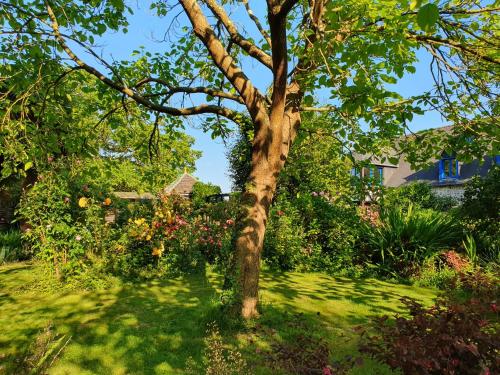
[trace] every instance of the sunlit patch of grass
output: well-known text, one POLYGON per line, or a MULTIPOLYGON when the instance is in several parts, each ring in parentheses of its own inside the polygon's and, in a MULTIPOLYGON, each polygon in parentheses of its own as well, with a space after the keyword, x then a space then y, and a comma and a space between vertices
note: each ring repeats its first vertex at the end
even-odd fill
MULTIPOLYGON (((219 276, 208 270, 206 274, 149 282, 124 282, 117 280, 112 287, 99 291, 66 290, 55 285, 44 288, 40 287, 41 281, 52 282, 50 276, 41 266, 18 263, 0 267, 0 363, 5 362, 3 372, 12 373, 14 362, 49 321, 58 332, 72 338, 63 353, 50 370, 49 374, 183 374, 188 357, 201 362, 203 354, 206 326, 219 312, 217 304, 221 281, 219 276)), ((241 351, 257 374, 273 374, 265 365, 259 352, 268 349, 273 340, 293 340, 298 334, 309 333, 327 339, 334 359, 340 359, 347 355, 356 355, 357 337, 356 327, 367 324, 370 317, 401 312, 400 297, 410 296, 431 304, 436 291, 374 280, 355 280, 331 277, 318 273, 274 273, 264 270, 261 283, 262 315, 260 319, 243 325, 230 325, 223 334, 225 342, 241 351)), ((366 359, 363 366, 352 370, 352 374, 371 373, 390 373, 388 368, 366 359)))

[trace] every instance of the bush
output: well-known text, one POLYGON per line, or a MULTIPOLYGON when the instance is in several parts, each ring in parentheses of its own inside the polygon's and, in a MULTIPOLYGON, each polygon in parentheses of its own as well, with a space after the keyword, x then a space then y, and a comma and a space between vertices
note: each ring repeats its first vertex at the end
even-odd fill
POLYGON ((404 208, 411 206, 427 209, 432 209, 438 211, 447 211, 458 205, 458 201, 456 199, 449 197, 442 197, 437 195, 432 191, 432 187, 428 183, 422 182, 418 182, 405 185, 395 188, 388 188, 383 196, 382 202, 382 206, 385 207, 400 206, 404 208))
POLYGON ((431 210, 416 209, 411 204, 406 211, 401 207, 387 207, 380 212, 380 225, 374 226, 365 223, 364 243, 367 259, 378 267, 383 273, 406 277, 416 273, 425 260, 439 251, 457 245, 462 237, 461 227, 453 216, 431 210))
POLYGON ((143 216, 130 218, 127 224, 123 229, 123 234, 113 248, 108 259, 108 267, 113 273, 128 276, 138 276, 146 271, 177 273, 195 272, 203 270, 206 262, 213 264, 220 264, 225 263, 232 234, 234 220, 227 216, 231 213, 225 209, 225 202, 205 207, 203 211, 193 211, 188 201, 175 196, 163 196, 155 202, 151 212, 143 212, 143 216))
POLYGON ((285 201, 274 205, 270 211, 270 216, 266 230, 266 235, 264 241, 263 257, 268 265, 273 269, 282 270, 292 270, 304 263, 305 253, 305 241, 304 230, 301 224, 301 219, 296 208, 292 206, 289 202, 285 201))
POLYGON ((361 351, 370 354, 394 368, 399 368, 406 374, 491 374, 500 372, 500 362, 498 358, 500 343, 493 318, 499 313, 492 301, 484 301, 469 299, 460 303, 449 300, 440 301, 434 306, 430 308, 425 308, 414 300, 407 298, 401 300, 409 311, 410 318, 396 317, 395 325, 385 317, 375 319, 374 328, 378 334, 367 337, 361 347, 361 351))
POLYGON ((206 204, 206 198, 213 195, 217 194, 221 194, 221 187, 208 183, 196 182, 193 187, 191 195, 191 200, 195 208, 200 208, 206 204))
POLYGON ((477 246, 477 255, 484 261, 498 262, 500 254, 500 167, 494 166, 489 172, 485 179, 477 176, 467 183, 465 187, 463 202, 460 208, 460 213, 464 224, 467 229, 472 235, 477 246))
POLYGON ((104 191, 97 185, 88 184, 85 176, 79 173, 78 169, 68 165, 64 162, 60 162, 51 169, 40 175, 38 181, 21 200, 17 213, 20 219, 27 228, 23 235, 24 239, 33 251, 35 256, 52 264, 57 276, 62 278, 76 274, 84 268, 84 264, 94 256, 103 254, 113 233, 104 220, 105 212, 113 203, 109 194, 104 191))
POLYGON ((275 201, 270 211, 270 216, 266 233, 263 257, 273 268, 283 270, 291 270, 296 269, 314 271, 345 272, 354 269, 354 263, 356 258, 355 243, 359 235, 360 223, 359 215, 355 209, 347 205, 339 203, 332 203, 326 195, 315 194, 300 195, 292 200, 285 195, 279 195, 275 201))

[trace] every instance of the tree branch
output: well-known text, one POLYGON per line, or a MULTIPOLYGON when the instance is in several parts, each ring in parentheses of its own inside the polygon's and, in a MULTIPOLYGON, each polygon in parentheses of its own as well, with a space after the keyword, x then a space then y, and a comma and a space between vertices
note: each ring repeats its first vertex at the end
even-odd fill
POLYGON ((69 48, 59 30, 59 24, 50 4, 46 1, 46 6, 56 40, 69 57, 80 67, 85 71, 96 77, 111 88, 124 94, 132 99, 136 102, 150 109, 158 112, 176 116, 184 116, 206 114, 210 113, 223 116, 237 123, 240 118, 240 114, 236 111, 223 107, 207 104, 203 104, 196 106, 184 108, 180 108, 170 107, 155 103, 138 94, 128 87, 114 81, 110 79, 93 67, 87 64, 82 60, 69 48))
POLYGON ((228 32, 232 41, 239 46, 251 56, 253 57, 270 69, 272 69, 272 60, 270 56, 259 48, 253 43, 243 37, 238 31, 236 27, 232 21, 227 14, 223 7, 218 4, 215 0, 202 0, 209 8, 215 16, 224 26, 228 32))
POLYGON ((179 0, 185 11, 193 27, 193 31, 206 47, 212 58, 215 64, 233 86, 242 98, 253 120, 260 116, 267 116, 265 105, 266 102, 264 96, 255 88, 250 80, 236 64, 233 58, 224 47, 221 42, 216 36, 207 19, 196 0, 179 0))
POLYGON ((167 87, 169 90, 154 94, 148 96, 150 97, 155 96, 163 96, 165 95, 170 96, 176 93, 197 94, 197 93, 210 95, 210 96, 222 98, 232 100, 244 105, 245 104, 241 96, 229 93, 222 90, 215 89, 206 87, 192 87, 184 86, 186 87, 178 86, 180 87, 172 86, 167 82, 163 80, 152 77, 148 77, 139 81, 133 88, 137 88, 151 82, 158 83, 167 87))
POLYGON ((410 39, 431 44, 438 45, 443 45, 467 53, 485 61, 496 64, 500 64, 500 60, 483 54, 478 51, 471 48, 451 39, 443 38, 436 36, 422 34, 418 34, 408 31, 407 30, 406 36, 410 39))
POLYGON ((270 37, 268 33, 263 27, 259 20, 255 15, 251 9, 249 5, 248 0, 242 0, 248 15, 255 24, 257 28, 266 41, 270 47, 272 46, 272 42, 270 37))
POLYGON ((292 9, 298 2, 298 0, 285 0, 281 5, 279 9, 279 15, 285 17, 288 15, 288 14, 292 9))

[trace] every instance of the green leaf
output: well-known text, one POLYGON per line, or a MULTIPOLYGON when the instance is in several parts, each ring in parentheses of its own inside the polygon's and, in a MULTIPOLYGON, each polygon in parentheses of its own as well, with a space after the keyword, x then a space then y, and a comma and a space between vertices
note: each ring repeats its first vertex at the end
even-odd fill
POLYGON ((439 18, 439 11, 438 7, 434 4, 429 3, 421 7, 418 12, 417 17, 417 22, 420 27, 425 31, 430 30, 437 22, 439 18))
POLYGON ((29 161, 30 162, 26 162, 24 166, 24 170, 26 171, 30 169, 33 165, 33 162, 29 161))
POLYGON ((420 7, 420 6, 422 2, 422 0, 412 0, 410 4, 410 10, 413 10, 419 7, 420 7))

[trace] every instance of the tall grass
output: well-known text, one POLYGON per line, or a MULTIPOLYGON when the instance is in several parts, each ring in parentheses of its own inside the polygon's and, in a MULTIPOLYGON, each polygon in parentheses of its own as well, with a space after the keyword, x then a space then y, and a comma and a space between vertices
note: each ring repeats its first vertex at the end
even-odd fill
POLYGON ((11 230, 7 231, 0 231, 0 264, 9 261, 13 261, 17 260, 21 257, 22 253, 21 232, 18 230, 11 230))
POLYGON ((381 225, 368 228, 368 244, 373 251, 371 259, 391 273, 395 273, 401 276, 408 276, 419 267, 428 258, 441 250, 459 245, 462 235, 461 226, 454 216, 428 209, 415 209, 411 204, 406 211, 401 207, 390 207, 383 210, 380 215, 381 225))

